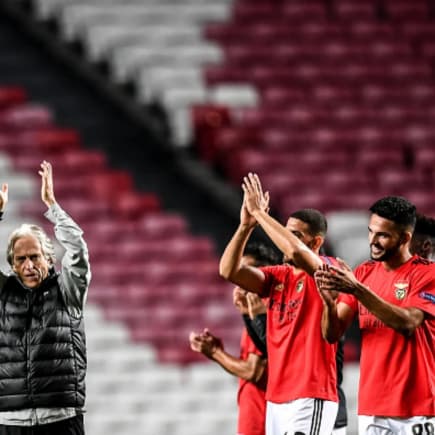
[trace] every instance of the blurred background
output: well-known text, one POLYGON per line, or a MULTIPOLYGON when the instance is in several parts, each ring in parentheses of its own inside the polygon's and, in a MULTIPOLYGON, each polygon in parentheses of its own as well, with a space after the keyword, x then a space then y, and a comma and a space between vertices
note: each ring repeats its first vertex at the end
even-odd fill
MULTIPOLYGON (((10 201, 0 235, 4 247, 10 230, 23 220, 39 221, 52 235, 52 229, 43 221, 37 169, 44 158, 54 165, 55 191, 58 201, 83 228, 90 250, 93 276, 86 315, 89 359, 86 427, 90 435, 113 433, 193 435, 235 434, 237 380, 189 349, 188 334, 206 327, 224 340, 226 350, 237 356, 242 322, 232 305, 231 286, 218 276, 218 259, 238 223, 241 200, 241 178, 250 170, 258 173, 271 196, 272 214, 284 223, 290 211, 311 206, 326 213, 329 224, 326 253, 345 258, 352 267, 367 257, 367 209, 378 197, 389 194, 404 195, 416 204, 420 212, 435 216, 434 188, 435 138, 435 3, 427 0, 1 0, 0 9, 0 181, 10 183, 10 201)), ((359 345, 358 328, 354 324, 348 335, 345 350, 345 382, 350 414, 349 435, 355 435, 359 345)), ((253 238, 265 241, 265 235, 258 229, 253 238)))

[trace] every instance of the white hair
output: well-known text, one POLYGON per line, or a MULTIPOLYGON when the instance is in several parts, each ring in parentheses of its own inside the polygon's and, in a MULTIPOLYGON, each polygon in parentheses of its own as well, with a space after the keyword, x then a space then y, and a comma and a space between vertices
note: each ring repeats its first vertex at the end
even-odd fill
POLYGON ((14 246, 17 240, 21 238, 29 235, 35 237, 38 241, 41 247, 42 252, 44 256, 50 265, 54 264, 56 260, 54 246, 52 242, 45 232, 42 228, 36 225, 30 224, 23 224, 13 231, 10 235, 8 241, 7 250, 6 254, 8 263, 12 266, 13 265, 14 251, 14 246))

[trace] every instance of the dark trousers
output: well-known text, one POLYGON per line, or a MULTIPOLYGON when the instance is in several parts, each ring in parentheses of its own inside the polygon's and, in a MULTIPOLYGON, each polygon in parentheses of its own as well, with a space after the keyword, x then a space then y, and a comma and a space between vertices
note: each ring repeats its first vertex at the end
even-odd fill
POLYGON ((77 415, 77 416, 67 419, 52 423, 34 426, 14 426, 0 425, 0 435, 84 435, 84 430, 83 415, 77 415))

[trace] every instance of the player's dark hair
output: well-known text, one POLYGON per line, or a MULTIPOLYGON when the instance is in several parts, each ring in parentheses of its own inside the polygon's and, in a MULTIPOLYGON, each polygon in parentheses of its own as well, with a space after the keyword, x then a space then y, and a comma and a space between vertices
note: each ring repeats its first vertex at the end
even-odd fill
POLYGON ((277 264, 280 264, 282 261, 278 254, 272 247, 260 242, 250 242, 245 248, 243 255, 246 256, 251 256, 255 261, 255 266, 258 267, 277 264))
POLYGON ((320 235, 324 237, 327 231, 327 221, 324 215, 319 211, 315 209, 308 208, 306 209, 302 209, 292 213, 290 217, 297 219, 307 224, 308 224, 310 235, 315 236, 320 235))
POLYGON ((404 228, 409 228, 413 229, 415 227, 416 219, 416 207, 405 198, 398 196, 387 196, 376 201, 369 209, 372 213, 386 219, 387 219, 404 228))
POLYGON ((417 213, 416 218, 416 222, 414 231, 414 235, 431 238, 435 238, 435 219, 432 218, 419 213, 417 213))

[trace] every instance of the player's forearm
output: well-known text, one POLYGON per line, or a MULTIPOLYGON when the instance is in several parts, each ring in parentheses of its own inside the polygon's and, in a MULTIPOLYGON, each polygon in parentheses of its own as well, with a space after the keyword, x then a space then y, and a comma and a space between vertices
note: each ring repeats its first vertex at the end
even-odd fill
POLYGON ((222 277, 230 281, 233 281, 235 276, 239 269, 244 250, 247 242, 253 230, 252 226, 240 224, 232 238, 225 249, 219 264, 219 272, 222 277))
POLYGON ((367 287, 359 283, 355 289, 354 294, 359 301, 363 305, 373 314, 387 326, 406 336, 411 336, 424 319, 424 315, 422 311, 418 309, 408 308, 402 308, 387 302, 374 293, 367 287))
POLYGON ((264 369, 254 365, 247 361, 234 357, 226 352, 221 348, 217 348, 210 357, 229 373, 235 376, 248 381, 254 382, 259 380, 264 369))
POLYGON ((318 256, 314 253, 296 236, 266 212, 260 209, 254 212, 254 216, 259 224, 273 242, 286 257, 292 259, 295 266, 300 268, 312 275, 321 266, 322 262, 318 256))
POLYGON ((321 321, 322 337, 330 343, 334 343, 338 341, 343 334, 344 328, 338 317, 337 312, 337 308, 336 304, 332 305, 324 304, 321 321))

